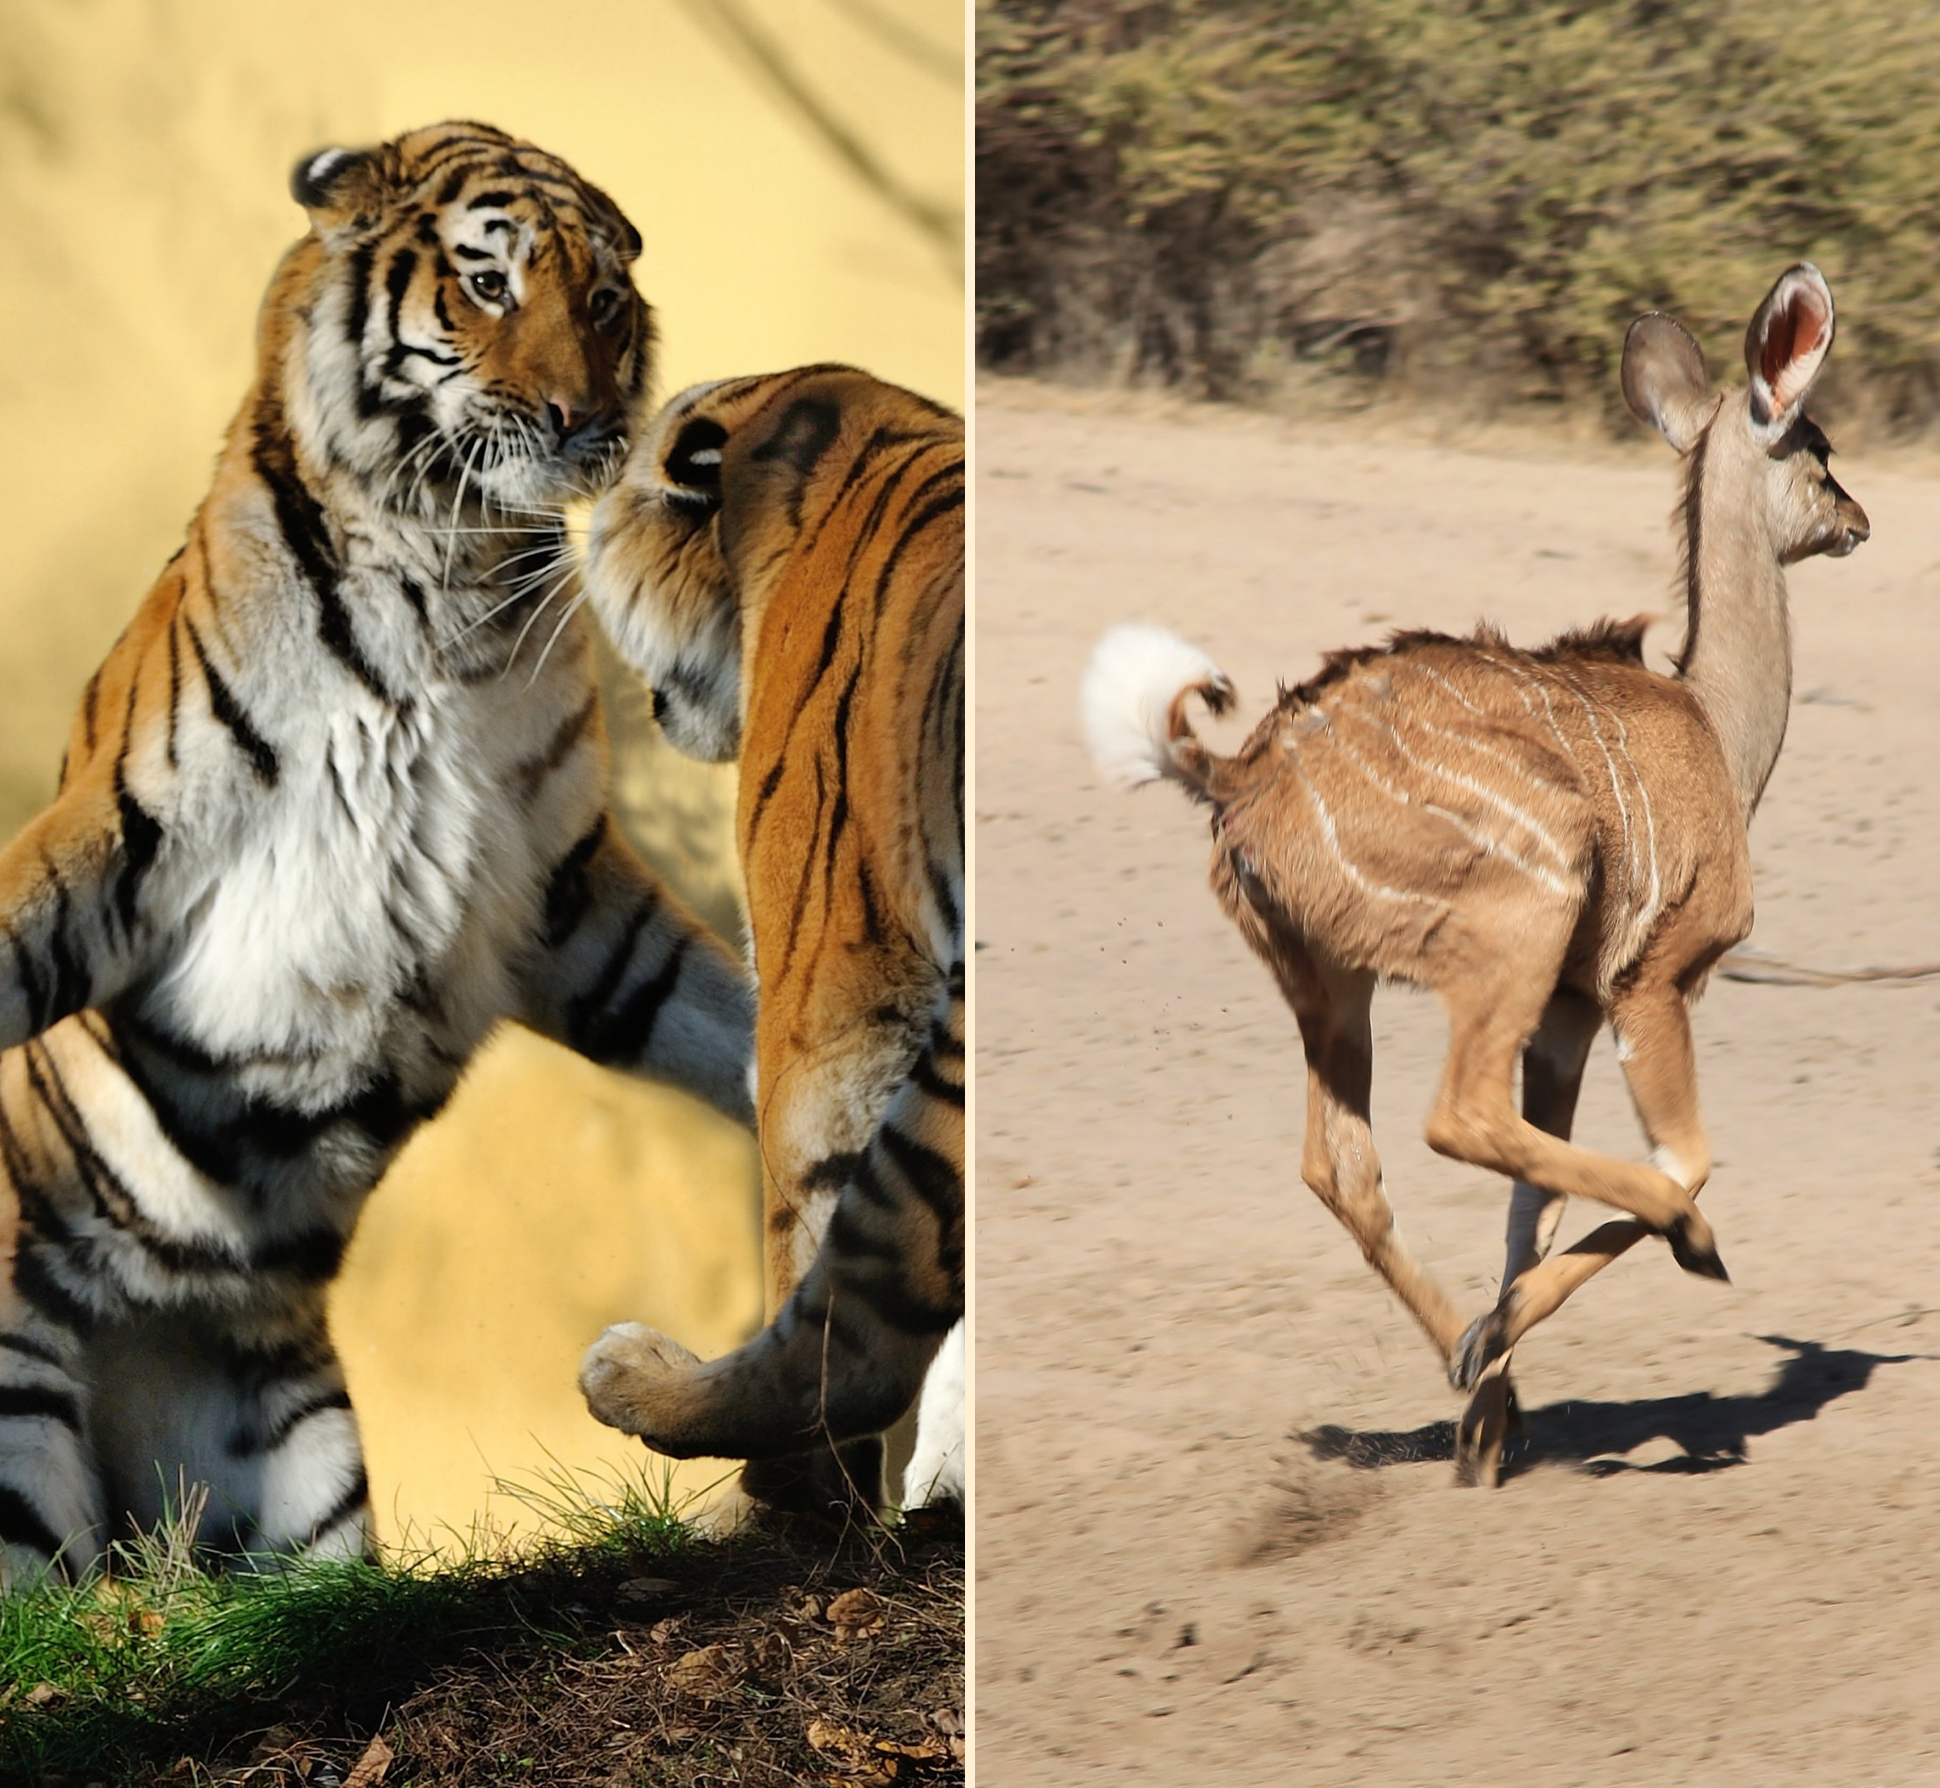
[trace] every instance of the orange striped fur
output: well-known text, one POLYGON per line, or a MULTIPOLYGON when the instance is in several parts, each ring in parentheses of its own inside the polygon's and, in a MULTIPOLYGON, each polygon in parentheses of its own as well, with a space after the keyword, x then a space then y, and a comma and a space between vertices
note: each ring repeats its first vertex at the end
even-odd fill
POLYGON ((160 1517, 163 1486, 209 1485, 203 1541, 218 1553, 355 1552, 368 1545, 366 1484, 354 1417, 325 1324, 324 1297, 366 1196, 413 1129, 440 1107, 492 1026, 514 1016, 601 1060, 668 1078, 744 1118, 752 1009, 742 971, 657 886, 606 816, 603 730, 588 639, 573 611, 561 505, 611 478, 650 374, 651 321, 627 271, 640 239, 610 201, 555 158, 485 125, 452 124, 305 159, 291 183, 313 226, 278 268, 263 310, 258 368, 187 538, 86 690, 56 799, 0 857, 0 1536, 9 1580, 90 1565, 115 1534, 160 1517))
MULTIPOLYGON (((672 742, 699 756, 740 758, 738 826, 759 995, 756 1105, 764 1166, 769 1328, 734 1355, 703 1365, 670 1339, 632 1324, 609 1330, 589 1354, 581 1379, 596 1415, 668 1452, 750 1458, 746 1487, 769 1503, 881 1502, 881 1430, 907 1411, 963 1306, 963 429, 957 415, 848 367, 818 366, 694 388, 667 405, 598 509, 590 539, 589 587, 603 622, 653 688, 655 711, 672 742)), ((905 1501, 961 1493, 961 1407, 941 1391, 926 1401, 905 1501)), ((961 1382, 960 1336, 942 1369, 961 1382)))

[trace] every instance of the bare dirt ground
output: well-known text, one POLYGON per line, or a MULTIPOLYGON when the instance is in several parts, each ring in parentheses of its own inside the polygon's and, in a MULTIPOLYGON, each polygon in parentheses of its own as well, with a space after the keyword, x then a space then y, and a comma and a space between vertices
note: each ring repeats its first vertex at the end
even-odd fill
MULTIPOLYGON (((1452 1487, 1452 1395, 1420 1334, 1298 1178, 1303 1075, 1292 1017, 1206 891, 1207 821, 1173 789, 1102 790, 1077 734, 1075 686, 1096 635, 1116 619, 1161 619, 1208 649, 1239 682, 1243 725, 1326 649, 1409 624, 1459 629, 1486 614, 1524 643, 1602 614, 1672 609, 1669 449, 1448 448, 1340 422, 1302 426, 1211 411, 1154 414, 998 383, 978 396, 978 1772, 983 1783, 1892 1783, 1940 1781, 1940 986, 1714 984, 1696 1016, 1704 1108, 1718 1164, 1705 1196, 1734 1285, 1686 1278, 1655 1243, 1619 1262, 1517 1351, 1528 1437, 1514 1475, 1494 1493, 1452 1487)), ((1918 464, 1848 455, 1837 470, 1874 519, 1872 544, 1792 574, 1797 676, 1789 742, 1754 829, 1759 951, 1810 967, 1900 966, 1939 960, 1940 479, 1918 464)), ((1495 1296, 1507 1186, 1429 1154, 1419 1137, 1444 1039, 1434 1005, 1399 989, 1376 998, 1375 1129, 1403 1230, 1461 1304, 1479 1310, 1495 1296)), ((1578 1139, 1635 1157, 1643 1150, 1606 1038, 1591 1060, 1578 1139)), ((1573 1209, 1564 1242, 1596 1219, 1573 1209)))

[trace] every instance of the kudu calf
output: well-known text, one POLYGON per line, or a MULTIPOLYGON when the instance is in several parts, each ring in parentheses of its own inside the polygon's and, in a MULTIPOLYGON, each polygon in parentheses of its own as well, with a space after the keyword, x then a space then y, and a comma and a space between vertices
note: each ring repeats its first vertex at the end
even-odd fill
POLYGON ((1232 685, 1202 653, 1157 628, 1121 627, 1102 640, 1084 682, 1083 717, 1101 769, 1129 785, 1169 776, 1213 807, 1213 889, 1295 1009, 1309 1070, 1303 1175, 1430 1336, 1469 1403, 1458 1431, 1458 1477, 1493 1484, 1515 1403, 1506 1368, 1515 1341, 1645 1233, 1662 1233, 1687 1271, 1725 1278, 1711 1229, 1694 1202, 1712 1163, 1698 1108, 1687 1005, 1719 957, 1749 933, 1753 908, 1747 826, 1783 743, 1792 682, 1784 566, 1814 554, 1846 555, 1869 536, 1867 516, 1830 474, 1828 440, 1802 409, 1834 339, 1833 297, 1814 266, 1785 271, 1753 316, 1746 339, 1749 385, 1713 393, 1697 342, 1668 315, 1643 315, 1628 330, 1621 373, 1626 401, 1685 458, 1682 528, 1688 627, 1674 676, 1645 668, 1639 623, 1605 624, 1523 651, 1486 627, 1467 640, 1419 631, 1329 658, 1318 676, 1282 696, 1234 757, 1218 757, 1193 734, 1185 709, 1195 693, 1217 714, 1232 701, 1232 685), (1470 1325, 1397 1236, 1370 1130, 1370 995, 1381 978, 1433 988, 1449 1012, 1451 1045, 1425 1135, 1437 1152, 1514 1178, 1500 1301, 1470 1325), (1652 1153, 1648 1165, 1608 1158, 1567 1141, 1587 1052, 1605 1016, 1652 1153), (1627 1214, 1548 1259, 1565 1196, 1589 1197, 1627 1214), (1521 1057, 1522 1112, 1512 1094, 1521 1057))

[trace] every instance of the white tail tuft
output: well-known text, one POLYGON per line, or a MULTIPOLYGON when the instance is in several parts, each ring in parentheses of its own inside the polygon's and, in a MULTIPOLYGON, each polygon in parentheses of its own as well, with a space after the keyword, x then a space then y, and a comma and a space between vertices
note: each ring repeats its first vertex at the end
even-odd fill
POLYGON ((1171 712, 1180 695, 1197 689, 1216 713, 1229 703, 1234 693, 1230 681, 1205 654, 1165 629, 1146 624, 1125 624, 1108 631, 1095 650, 1081 686, 1081 711, 1086 738, 1102 775, 1129 788, 1179 773, 1171 725, 1171 712))

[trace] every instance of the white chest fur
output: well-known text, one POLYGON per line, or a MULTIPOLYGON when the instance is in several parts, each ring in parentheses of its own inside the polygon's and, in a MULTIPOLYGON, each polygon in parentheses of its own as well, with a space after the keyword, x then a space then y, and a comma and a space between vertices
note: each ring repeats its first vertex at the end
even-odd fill
POLYGON ((278 780, 193 848, 174 853, 168 878, 179 914, 164 971, 144 1002, 206 1053, 237 1065, 247 1087, 308 1108, 329 1107, 355 1092, 378 1063, 425 1089, 450 1078, 496 1019, 515 1005, 514 979, 535 933, 549 869, 599 810, 601 775, 595 752, 562 766, 533 803, 520 772, 588 693, 585 678, 562 667, 543 689, 525 690, 522 678, 473 684, 428 681, 393 706, 356 687, 330 690, 280 719, 278 780))

